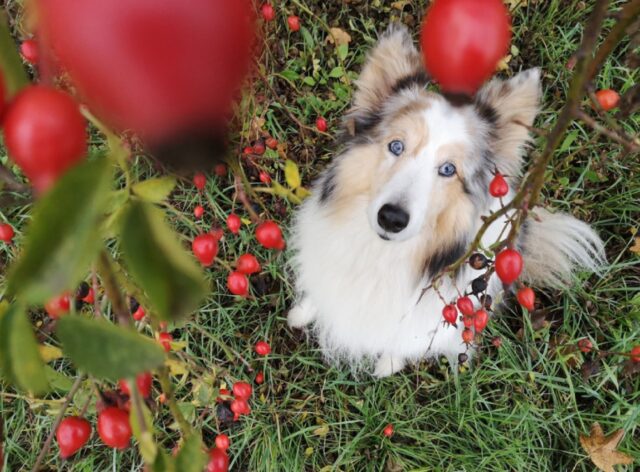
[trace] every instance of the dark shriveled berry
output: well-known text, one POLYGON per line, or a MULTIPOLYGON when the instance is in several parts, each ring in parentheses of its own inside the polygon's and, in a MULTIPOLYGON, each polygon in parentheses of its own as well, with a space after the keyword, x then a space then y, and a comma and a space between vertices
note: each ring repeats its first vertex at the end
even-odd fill
POLYGON ((459 353, 458 357, 458 361, 460 364, 464 364, 468 359, 468 355, 465 353, 459 353))
POLYGON ((229 407, 227 403, 220 403, 216 409, 216 415, 218 419, 221 423, 229 423, 233 422, 234 418, 234 414, 229 407))
POLYGON ((472 281, 471 287, 474 294, 477 294, 483 292, 487 289, 487 282, 484 277, 485 276, 480 276, 472 281))
POLYGON ((77 289, 76 294, 76 298, 78 299, 82 299, 86 297, 89 293, 90 288, 89 284, 85 281, 83 281, 79 286, 77 289))
POLYGON ((130 300, 129 305, 131 314, 135 313, 138 309, 140 305, 139 306, 139 302, 135 299, 136 298, 130 297, 130 300))
POLYGON ((470 266, 474 269, 479 270, 484 269, 488 264, 488 260, 483 254, 479 253, 475 253, 470 256, 469 261, 468 261, 470 266))
POLYGON ((485 309, 490 310, 492 306, 493 301, 491 296, 487 294, 480 296, 480 300, 481 304, 485 309))

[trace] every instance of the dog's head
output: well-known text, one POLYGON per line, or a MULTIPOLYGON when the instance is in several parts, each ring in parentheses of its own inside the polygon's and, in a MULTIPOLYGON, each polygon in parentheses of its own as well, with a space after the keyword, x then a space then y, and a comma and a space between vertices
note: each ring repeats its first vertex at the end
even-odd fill
POLYGON ((454 239, 469 230, 472 217, 485 209, 488 203, 488 185, 495 169, 514 178, 520 173, 522 151, 528 138, 527 125, 531 125, 537 112, 540 95, 540 75, 537 69, 524 71, 508 81, 494 80, 485 85, 472 103, 460 103, 453 97, 445 97, 426 90, 428 80, 421 59, 405 27, 391 26, 368 56, 357 84, 352 106, 345 120, 346 151, 324 178, 321 199, 342 198, 344 205, 349 198, 366 196, 368 201, 367 216, 372 230, 385 240, 404 241, 426 234, 440 233, 442 239, 454 239))

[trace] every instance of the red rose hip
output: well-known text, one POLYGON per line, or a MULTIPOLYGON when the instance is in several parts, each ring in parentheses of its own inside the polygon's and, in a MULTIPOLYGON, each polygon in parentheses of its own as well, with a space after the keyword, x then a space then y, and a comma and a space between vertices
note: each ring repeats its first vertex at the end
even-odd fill
POLYGON ((12 226, 8 224, 4 223, 0 225, 0 241, 7 243, 7 244, 11 242, 14 236, 14 230, 12 226))
POLYGON ((249 283, 246 275, 242 273, 237 271, 233 271, 228 275, 227 282, 227 286, 230 292, 235 295, 243 296, 243 297, 248 295, 248 291, 249 283))
POLYGON ((457 306, 461 313, 466 316, 472 316, 475 312, 474 304, 468 296, 464 296, 459 298, 457 302, 457 306))
POLYGON ((229 466, 229 458, 225 450, 215 447, 217 448, 212 448, 209 452, 209 461, 207 465, 206 472, 228 472, 229 466))
POLYGON ((533 311, 535 307, 535 292, 529 287, 522 287, 517 293, 517 299, 521 306, 529 311, 533 311))
POLYGON ((98 433, 103 442, 110 447, 118 449, 123 449, 128 447, 132 434, 131 427, 129 421, 129 415, 125 410, 115 407, 108 407, 99 413, 98 417, 97 426, 98 433))
POLYGON ((212 233, 206 233, 198 236, 192 241, 192 249, 193 253, 200 262, 202 266, 207 267, 212 265, 218 252, 218 240, 212 233))
POLYGON ((491 196, 498 198, 503 197, 507 195, 509 190, 508 184, 506 180, 503 175, 497 172, 494 177, 490 183, 489 188, 489 192, 491 196))
POLYGON ((256 229, 256 238, 261 245, 268 249, 282 249, 284 242, 280 227, 274 221, 268 220, 260 224, 256 229))
POLYGON ((508 285, 517 280, 521 273, 523 268, 523 259, 519 252, 513 249, 508 248, 503 250, 496 256, 495 263, 495 269, 498 276, 504 284, 508 285))
POLYGON ((442 312, 444 320, 448 323, 452 325, 456 323, 458 315, 458 312, 454 304, 449 304, 444 307, 442 312))
POLYGON ((233 386, 232 391, 234 396, 239 399, 243 400, 247 400, 251 397, 252 393, 252 388, 249 383, 240 381, 241 382, 236 382, 233 386))
POLYGON ((298 16, 292 15, 287 18, 287 23, 289 28, 292 32, 296 32, 300 30, 300 20, 298 16))
POLYGON ((87 443, 91 435, 91 425, 86 419, 75 416, 63 418, 56 431, 56 438, 60 451, 60 456, 63 460, 73 455, 87 443))
MULTIPOLYGON (((136 382, 139 393, 141 394, 144 399, 150 397, 151 393, 153 379, 151 373, 145 372, 136 376, 136 382)), ((123 394, 131 396, 131 392, 128 383, 126 379, 121 379, 119 382, 120 389, 123 394)))
POLYGON ((243 254, 238 258, 236 266, 237 271, 242 273, 246 275, 250 275, 261 271, 261 267, 256 257, 251 254, 243 254))
POLYGON ((22 42, 20 46, 20 52, 24 59, 32 65, 37 65, 39 57, 38 50, 38 45, 35 39, 27 39, 22 42))
POLYGON ((318 131, 322 132, 326 132, 328 128, 326 119, 322 117, 318 117, 316 120, 316 127, 318 131))
POLYGON ((261 14, 265 21, 270 22, 268 21, 273 21, 275 18, 275 11, 273 7, 270 3, 264 3, 261 7, 261 14))
POLYGON ((232 213, 227 216, 226 223, 228 228, 230 232, 234 234, 238 234, 242 223, 240 217, 234 213, 232 213))
POLYGON ((600 106, 603 110, 608 111, 617 107, 619 102, 620 98, 619 94, 615 91, 611 89, 604 89, 596 92, 595 96, 600 106))
POLYGON ((266 356, 271 353, 271 348, 269 344, 267 342, 263 341, 258 341, 255 346, 255 351, 258 355, 262 356, 266 356))

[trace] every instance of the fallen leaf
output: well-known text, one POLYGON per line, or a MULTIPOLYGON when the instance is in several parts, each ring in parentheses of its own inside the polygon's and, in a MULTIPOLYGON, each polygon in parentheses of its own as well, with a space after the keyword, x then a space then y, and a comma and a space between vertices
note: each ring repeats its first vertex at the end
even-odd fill
POLYGON ((586 436, 580 435, 580 442, 583 448, 587 453, 594 464, 605 472, 615 472, 614 465, 628 465, 633 463, 633 458, 626 454, 615 450, 624 436, 624 431, 619 429, 605 437, 600 425, 597 422, 592 425, 590 435, 586 436))
POLYGON ((529 2, 528 0, 505 0, 505 2, 508 8, 512 11, 518 9, 518 8, 527 6, 529 2))
POLYGON ((505 56, 498 62, 498 64, 496 68, 497 71, 503 71, 508 69, 509 67, 508 65, 513 55, 509 54, 505 56))
POLYGON ((63 357, 62 350, 57 347, 49 345, 40 345, 39 348, 40 353, 45 363, 48 363, 52 361, 63 357))
POLYGON ((634 244, 630 247, 630 251, 634 253, 635 254, 640 254, 640 237, 635 237, 634 240, 634 244))
POLYGON ((351 42, 351 36, 345 31, 340 28, 333 27, 335 28, 330 28, 330 34, 327 38, 327 41, 331 44, 336 44, 336 46, 347 45, 351 42))
POLYGON ((402 11, 406 5, 410 3, 410 1, 408 0, 398 0, 400 1, 396 1, 391 4, 391 8, 396 9, 402 11))

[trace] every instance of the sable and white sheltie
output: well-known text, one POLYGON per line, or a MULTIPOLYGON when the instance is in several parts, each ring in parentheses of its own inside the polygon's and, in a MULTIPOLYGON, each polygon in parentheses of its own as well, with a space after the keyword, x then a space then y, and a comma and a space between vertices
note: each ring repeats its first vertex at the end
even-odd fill
MULTIPOLYGON (((455 366, 458 354, 466 349, 461 340, 461 326, 442 325, 443 302, 432 289, 420 294, 436 274, 463 255, 482 223, 481 217, 500 208, 499 200, 488 195, 488 185, 496 168, 510 178, 510 187, 516 189, 529 136, 526 126, 533 124, 541 97, 540 72, 537 68, 525 71, 506 81, 495 79, 485 85, 471 103, 463 104, 426 90, 428 79, 420 57, 406 28, 392 24, 368 56, 360 76, 351 108, 344 119, 344 147, 314 185, 314 192, 297 213, 291 240, 297 299, 287 318, 290 327, 301 328, 309 325, 328 361, 343 361, 356 370, 374 364, 374 376, 383 377, 399 371, 409 362, 445 355, 455 366)), ((524 257, 523 281, 539 285, 559 285, 569 280, 573 269, 579 267, 595 271, 604 261, 603 243, 588 225, 568 215, 537 208, 522 230, 517 244, 524 257)), ((455 285, 463 290, 481 273, 465 265, 458 273, 455 285)), ((496 242, 507 220, 500 220, 490 227, 483 239, 484 248, 496 242)), ((447 301, 453 301, 458 293, 449 278, 444 276, 440 292, 447 301)), ((502 293, 502 285, 495 275, 489 281, 488 293, 497 301, 502 293)))

